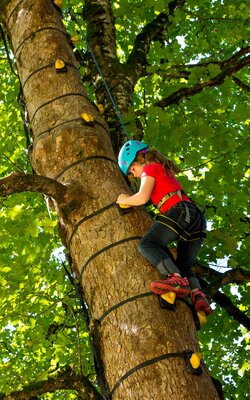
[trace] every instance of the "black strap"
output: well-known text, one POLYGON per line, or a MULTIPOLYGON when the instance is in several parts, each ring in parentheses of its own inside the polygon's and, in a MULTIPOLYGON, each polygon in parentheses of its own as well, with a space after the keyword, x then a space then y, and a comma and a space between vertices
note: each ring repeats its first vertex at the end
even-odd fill
POLYGON ((100 387, 102 395, 105 400, 110 398, 110 394, 108 390, 107 389, 107 382, 106 382, 104 370, 101 356, 100 351, 100 337, 97 323, 94 323, 92 331, 90 334, 90 343, 94 358, 94 362, 97 379, 97 381, 100 387))
POLYGON ((9 23, 9 21, 16 9, 17 7, 18 9, 18 6, 25 0, 20 0, 12 10, 10 14, 9 15, 7 22, 7 26, 9 23))
MULTIPOLYGON (((49 134, 51 131, 65 124, 73 122, 77 122, 77 121, 81 123, 82 125, 83 121, 83 118, 81 117, 76 117, 64 121, 47 129, 36 134, 34 139, 35 143, 40 137, 41 136, 47 133, 49 134)), ((96 120, 95 119, 95 124, 101 126, 108 134, 109 132, 105 125, 96 120)))
POLYGON ((76 161, 73 163, 64 168, 59 174, 54 177, 55 181, 56 180, 63 175, 66 171, 74 166, 85 162, 86 161, 94 159, 101 159, 109 161, 115 163, 117 166, 117 161, 105 156, 99 155, 95 155, 87 157, 84 159, 76 161))
POLYGON ((31 33, 30 35, 23 39, 23 41, 19 44, 15 50, 15 56, 19 50, 23 45, 23 44, 31 38, 33 38, 36 33, 46 30, 52 30, 57 31, 67 37, 67 33, 55 27, 42 27, 44 28, 39 28, 39 29, 31 33))
MULTIPOLYGON (((114 393, 123 381, 134 373, 141 369, 145 367, 153 364, 160 361, 170 358, 180 357, 185 359, 186 361, 186 355, 191 353, 189 352, 191 351, 185 351, 183 352, 167 353, 141 363, 124 374, 116 383, 111 391, 111 395, 115 394, 114 393)), ((192 351, 191 354, 193 353, 192 351)))
POLYGON ((78 279, 81 279, 83 273, 86 268, 91 261, 98 256, 104 252, 112 248, 113 247, 117 246, 124 243, 128 241, 136 240, 140 240, 141 238, 141 236, 133 236, 135 237, 131 237, 125 238, 116 242, 110 244, 101 249, 90 257, 85 264, 82 269, 80 274, 80 278, 78 279))
POLYGON ((156 216, 156 221, 163 224, 167 226, 179 235, 180 239, 181 239, 185 241, 189 241, 201 239, 206 237, 206 233, 203 231, 198 231, 190 233, 189 233, 180 226, 177 222, 163 214, 160 214, 156 216))
MULTIPOLYGON (((22 85, 23 89, 29 79, 34 75, 39 72, 43 70, 54 66, 55 62, 53 60, 53 62, 46 65, 37 69, 37 70, 32 71, 25 79, 22 85)), ((77 66, 76 66, 73 64, 66 62, 65 61, 65 66, 67 66, 68 68, 68 66, 78 70, 77 66)))
POLYGON ((59 99, 69 96, 79 96, 83 97, 88 100, 87 96, 81 93, 74 92, 70 92, 58 96, 42 104, 36 109, 31 117, 31 122, 33 122, 35 116, 38 111, 45 106, 50 104, 59 99))
POLYGON ((82 121, 82 117, 76 117, 64 121, 47 129, 37 133, 35 136, 34 141, 37 141, 39 137, 46 133, 50 133, 53 130, 61 126, 62 125, 73 122, 77 121, 81 122, 82 121))
POLYGON ((75 290, 77 296, 79 300, 82 313, 87 324, 89 325, 89 318, 88 309, 86 305, 80 292, 80 289, 74 276, 73 271, 69 272, 64 262, 62 262, 62 264, 67 275, 71 283, 75 290))
POLYGON ((151 292, 145 292, 131 297, 124 300, 111 307, 106 311, 104 312, 100 318, 96 319, 99 323, 103 321, 107 316, 108 314, 122 306, 128 303, 136 300, 142 298, 147 297, 155 294, 151 292))
MULTIPOLYGON (((77 230, 81 224, 90 219, 103 212, 116 205, 116 202, 113 202, 97 210, 91 214, 88 215, 80 220, 79 221, 75 226, 73 230, 69 239, 68 246, 69 249, 71 244, 71 243, 74 236, 77 230)), ((56 178, 53 179, 57 179, 57 176, 56 178)))
POLYGON ((107 389, 107 383, 104 377, 105 377, 102 360, 100 352, 100 341, 99 328, 100 324, 107 315, 112 311, 124 304, 137 299, 140 298, 146 297, 154 294, 151 292, 147 292, 130 298, 123 301, 112 307, 108 310, 98 319, 93 320, 93 327, 92 332, 90 336, 93 354, 94 354, 94 360, 97 377, 98 382, 101 388, 102 396, 103 394, 104 399, 111 399, 111 393, 107 389))

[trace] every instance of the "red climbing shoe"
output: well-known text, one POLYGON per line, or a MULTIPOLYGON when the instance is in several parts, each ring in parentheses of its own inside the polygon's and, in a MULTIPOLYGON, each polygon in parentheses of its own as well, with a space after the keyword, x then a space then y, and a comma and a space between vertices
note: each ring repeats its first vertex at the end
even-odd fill
POLYGON ((155 281, 154 281, 150 284, 150 288, 153 293, 161 295, 167 292, 175 292, 178 298, 179 297, 184 297, 189 294, 190 294, 190 289, 189 284, 187 278, 183 278, 178 276, 174 274, 170 274, 168 278, 163 280, 155 281))
POLYGON ((212 313, 213 311, 204 293, 200 290, 197 290, 191 293, 191 299, 195 307, 196 312, 201 311, 205 312, 206 315, 208 315, 212 313))

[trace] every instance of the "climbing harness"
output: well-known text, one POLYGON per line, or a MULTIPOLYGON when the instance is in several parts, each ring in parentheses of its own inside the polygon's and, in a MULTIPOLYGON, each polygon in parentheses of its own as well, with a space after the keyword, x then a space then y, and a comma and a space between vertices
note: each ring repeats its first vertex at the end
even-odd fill
POLYGON ((184 202, 185 209, 186 213, 185 220, 187 223, 190 223, 190 213, 188 208, 184 200, 183 199, 182 194, 185 194, 183 190, 175 190, 177 191, 170 192, 165 195, 159 202, 156 207, 157 207, 158 211, 160 211, 160 209, 164 203, 172 197, 172 196, 177 194, 181 200, 182 201, 184 202))
POLYGON ((160 212, 160 209, 165 202, 174 195, 176 195, 177 194, 183 201, 182 197, 182 194, 184 194, 184 191, 180 190, 175 190, 177 191, 170 192, 168 193, 164 196, 163 197, 158 203, 156 206, 156 207, 160 212))
POLYGON ((201 230, 194 232, 189 233, 188 231, 183 228, 175 221, 171 218, 167 216, 162 214, 158 214, 156 217, 156 221, 165 225, 176 233, 177 233, 180 239, 180 240, 187 241, 191 241, 205 238, 206 236, 206 232, 201 230))
POLYGON ((160 212, 160 209, 164 203, 174 195, 177 194, 177 191, 172 191, 174 192, 170 192, 165 195, 158 203, 156 207, 160 212))

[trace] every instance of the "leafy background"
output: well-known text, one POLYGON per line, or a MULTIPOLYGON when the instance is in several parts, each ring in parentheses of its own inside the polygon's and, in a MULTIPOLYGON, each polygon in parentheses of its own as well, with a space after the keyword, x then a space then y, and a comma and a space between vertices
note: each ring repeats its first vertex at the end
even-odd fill
MULTIPOLYGON (((189 1, 171 17, 168 28, 157 41, 151 43, 145 75, 136 84, 133 95, 133 105, 122 116, 130 135, 136 131, 138 119, 146 142, 155 147, 177 162, 184 172, 179 178, 187 192, 206 210, 209 226, 208 237, 199 255, 199 262, 223 273, 232 268, 240 267, 249 273, 249 212, 248 208, 249 188, 249 129, 248 90, 241 89, 229 75, 221 85, 208 87, 204 90, 165 108, 157 107, 157 102, 179 89, 192 86, 211 79, 221 71, 217 60, 227 60, 241 48, 246 47, 249 34, 246 1, 189 1)), ((70 366, 96 383, 86 324, 75 290, 65 272, 63 264, 70 269, 58 236, 56 218, 53 212, 49 212, 42 196, 38 194, 24 193, 0 200, 0 294, 0 392, 7 394, 33 382, 44 380, 66 366, 70 366)), ((247 398, 250 393, 249 387, 250 367, 248 356, 250 335, 246 328, 240 325, 221 308, 213 302, 214 313, 198 333, 204 357, 212 375, 222 381, 226 400, 247 398)), ((17 169, 27 172, 32 172, 28 156, 27 140, 22 122, 18 100, 20 88, 18 79, 10 69, 2 41, 0 51, 0 74, 1 78, 0 101, 0 176, 4 176, 17 169)), ((116 24, 117 54, 121 63, 125 62, 141 29, 167 7, 169 0, 147 0, 147 6, 143 0, 126 1, 111 2, 116 24)), ((80 38, 74 50, 83 55, 86 50, 85 34, 86 22, 82 18, 83 1, 65 1, 63 12, 65 24, 70 34, 77 33, 80 38), (78 17, 78 26, 71 20, 68 11, 70 5, 78 17)), ((241 311, 249 314, 249 283, 229 284, 221 289, 241 311)), ((42 399, 65 399, 65 391, 42 395, 42 399)), ((247 68, 243 68, 233 75, 247 85, 247 68)), ((84 79, 90 99, 96 101, 93 84, 84 79)), ((76 393, 67 391, 67 398, 77 399, 76 393)), ((85 69, 81 62, 79 66, 84 78, 85 69)))

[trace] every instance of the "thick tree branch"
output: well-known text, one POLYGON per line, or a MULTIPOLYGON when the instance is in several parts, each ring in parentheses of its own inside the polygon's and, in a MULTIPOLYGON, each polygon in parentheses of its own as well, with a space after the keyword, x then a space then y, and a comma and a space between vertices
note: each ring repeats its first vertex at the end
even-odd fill
POLYGON ((250 87, 242 82, 240 79, 234 76, 233 78, 232 78, 235 83, 244 90, 248 92, 250 92, 250 87))
POLYGON ((93 51, 99 63, 103 57, 108 58, 113 62, 117 59, 116 50, 116 36, 114 19, 113 17, 110 0, 102 0, 102 2, 95 0, 85 0, 85 5, 83 11, 83 19, 88 23, 87 36, 88 42, 90 43, 92 51, 93 51))
POLYGON ((58 372, 56 376, 48 378, 48 380, 42 381, 25 386, 23 390, 13 392, 8 395, 2 394, 0 396, 0 400, 33 400, 46 393, 51 393, 57 390, 76 390, 78 394, 78 398, 84 400, 102 400, 102 396, 98 393, 96 389, 92 384, 87 378, 75 373, 71 368, 67 368, 66 370, 58 372))
POLYGON ((233 304, 229 297, 222 293, 218 291, 213 297, 213 300, 219 305, 226 310, 227 313, 234 319, 249 330, 250 330, 250 320, 245 313, 241 311, 235 306, 233 304))
POLYGON ((200 92, 206 87, 217 86, 222 84, 227 76, 231 76, 233 74, 246 66, 250 64, 250 55, 243 57, 242 56, 249 53, 250 47, 248 47, 240 50, 233 56, 228 60, 224 61, 221 65, 221 72, 213 78, 204 82, 200 83, 188 88, 182 88, 176 91, 170 95, 156 103, 155 102, 155 106, 159 106, 159 107, 163 108, 172 104, 176 104, 179 100, 183 99, 200 92))
POLYGON ((243 312, 239 308, 234 305, 228 296, 223 293, 221 293, 218 289, 229 283, 235 283, 239 284, 250 281, 250 273, 244 271, 240 268, 233 270, 228 271, 223 274, 217 271, 199 264, 196 264, 194 269, 199 278, 203 289, 205 290, 209 297, 225 310, 230 316, 249 330, 250 330, 250 318, 243 312), (207 285, 207 281, 212 282, 207 285))
POLYGON ((11 174, 4 178, 0 179, 0 197, 5 197, 10 195, 14 193, 27 192, 27 191, 34 192, 38 192, 43 194, 49 197, 54 199, 57 204, 59 208, 70 211, 79 205, 83 203, 87 195, 82 189, 79 185, 64 185, 57 181, 53 179, 44 176, 38 175, 26 174, 15 171, 11 173, 11 174))
POLYGON ((212 297, 216 293, 218 289, 230 283, 234 283, 239 284, 243 283, 250 282, 250 273, 245 271, 240 268, 232 269, 223 273, 223 274, 211 268, 206 267, 199 264, 196 264, 194 268, 196 273, 203 278, 207 279, 210 282, 208 286, 209 293, 212 297))
POLYGON ((67 186, 60 183, 55 180, 48 178, 44 176, 28 174, 25 174, 15 171, 11 173, 11 174, 4 178, 0 179, 0 196, 5 197, 10 195, 14 193, 27 192, 25 191, 35 192, 39 192, 51 197, 55 200, 59 202, 66 196, 67 190, 67 186))
POLYGON ((186 0, 174 0, 167 5, 169 10, 168 14, 162 12, 152 21, 146 25, 143 29, 137 36, 134 43, 133 49, 128 58, 127 64, 130 68, 134 83, 135 83, 145 70, 147 63, 146 56, 148 53, 152 42, 157 40, 161 40, 162 35, 165 33, 166 27, 170 23, 168 17, 173 15, 176 9, 182 7, 186 0))

